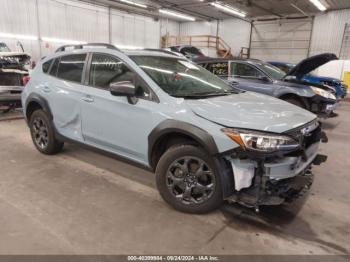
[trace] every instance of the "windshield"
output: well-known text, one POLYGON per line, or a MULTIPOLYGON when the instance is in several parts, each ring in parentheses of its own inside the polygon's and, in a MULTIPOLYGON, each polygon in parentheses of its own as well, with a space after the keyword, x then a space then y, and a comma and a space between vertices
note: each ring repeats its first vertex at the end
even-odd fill
POLYGON ((259 68, 267 74, 273 79, 278 80, 280 80, 287 74, 278 68, 270 64, 261 62, 258 62, 257 65, 259 68))
POLYGON ((148 56, 131 56, 132 59, 167 93, 172 96, 179 97, 197 97, 221 95, 225 95, 240 92, 236 89, 235 89, 216 76, 205 69, 189 61, 180 58, 148 56))
POLYGON ((10 52, 10 50, 6 44, 4 43, 0 43, 0 52, 10 52))

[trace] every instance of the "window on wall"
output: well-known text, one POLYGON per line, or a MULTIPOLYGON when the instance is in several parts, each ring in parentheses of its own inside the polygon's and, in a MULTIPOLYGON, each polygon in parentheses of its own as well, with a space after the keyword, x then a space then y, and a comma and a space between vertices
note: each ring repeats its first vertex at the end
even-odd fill
POLYGON ((231 66, 231 73, 233 76, 237 76, 251 78, 256 78, 261 77, 263 76, 261 72, 252 66, 247 64, 241 63, 232 63, 231 66))
POLYGON ((136 89, 136 97, 147 99, 151 100, 151 93, 142 80, 135 76, 137 75, 127 67, 124 62, 112 56, 104 54, 93 54, 92 58, 90 71, 89 78, 89 85, 102 89, 109 90, 110 83, 115 82, 130 81, 135 83, 136 89))
POLYGON ((62 56, 58 67, 57 77, 66 80, 80 83, 82 79, 82 75, 84 67, 85 60, 86 58, 86 54, 76 54, 72 55, 62 56))

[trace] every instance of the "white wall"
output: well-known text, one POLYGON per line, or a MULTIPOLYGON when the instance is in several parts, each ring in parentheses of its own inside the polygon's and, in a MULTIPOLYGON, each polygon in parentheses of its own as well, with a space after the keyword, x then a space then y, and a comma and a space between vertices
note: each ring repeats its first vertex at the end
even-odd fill
POLYGON ((279 61, 292 62, 296 63, 307 57, 309 48, 312 29, 312 19, 294 19, 296 20, 266 21, 258 21, 253 24, 251 47, 251 57, 267 61, 279 61))
MULTIPOLYGON (((127 46, 135 46, 153 48, 158 48, 160 45, 160 37, 167 32, 171 34, 179 34, 179 23, 168 19, 163 19, 156 21, 152 18, 128 13, 112 9, 110 15, 107 7, 83 3, 71 0, 37 0, 38 8, 36 8, 36 0, 2 0, 0 12, 0 33, 21 34, 36 36, 46 37, 87 42, 109 42, 109 30, 111 30, 111 43, 127 46), (38 9, 38 17, 36 14, 38 9)), ((18 39, 24 45, 25 51, 32 55, 34 60, 51 53, 59 46, 65 44, 43 41, 18 39)), ((0 36, 0 41, 5 42, 14 50, 17 49, 16 45, 17 39, 13 39, 5 38, 0 36)))
POLYGON ((314 22, 313 31, 311 41, 310 55, 315 55, 320 53, 329 52, 335 53, 338 57, 339 56, 345 25, 346 23, 350 23, 350 8, 345 10, 333 11, 321 14, 316 15, 314 22))
MULTIPOLYGON (((220 20, 218 25, 217 25, 217 21, 213 21, 209 22, 205 21, 191 22, 180 23, 180 35, 184 36, 189 35, 187 36, 205 35, 209 35, 216 36, 217 32, 217 26, 218 26, 218 35, 231 47, 231 51, 233 55, 238 56, 240 51, 242 47, 249 47, 250 31, 250 23, 239 19, 227 19, 225 20, 220 20)), ((209 49, 203 48, 204 54, 211 56, 217 56, 215 49, 209 49)))

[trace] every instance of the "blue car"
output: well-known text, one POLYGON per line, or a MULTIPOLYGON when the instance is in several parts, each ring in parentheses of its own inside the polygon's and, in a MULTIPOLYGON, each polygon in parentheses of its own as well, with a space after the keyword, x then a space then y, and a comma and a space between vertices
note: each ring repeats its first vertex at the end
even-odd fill
MULTIPOLYGON (((303 76, 301 80, 309 83, 316 84, 322 84, 330 86, 336 89, 336 96, 338 99, 343 98, 347 95, 347 87, 341 80, 334 78, 328 77, 318 76, 311 74, 307 74, 303 76)), ((296 65, 291 63, 272 61, 271 61, 267 63, 269 63, 277 67, 286 73, 290 72, 296 65)))

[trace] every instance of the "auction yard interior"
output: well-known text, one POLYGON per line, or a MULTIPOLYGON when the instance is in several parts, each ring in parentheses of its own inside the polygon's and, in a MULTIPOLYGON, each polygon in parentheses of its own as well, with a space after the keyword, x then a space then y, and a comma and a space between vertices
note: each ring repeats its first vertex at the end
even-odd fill
MULTIPOLYGON (((215 256, 254 255, 272 262, 276 258, 262 255, 307 255, 306 261, 316 255, 324 255, 326 261, 348 261, 350 254, 350 146, 350 100, 347 89, 350 84, 350 1, 344 0, 165 0, 2 0, 0 14, 0 260, 6 255, 123 255, 134 261, 137 255, 162 255, 168 260, 198 261, 200 257, 190 258, 165 257, 185 255, 211 255, 215 256), (190 93, 172 93, 176 88, 181 91, 190 93)), ((158 259, 142 257, 146 261, 158 259)))

